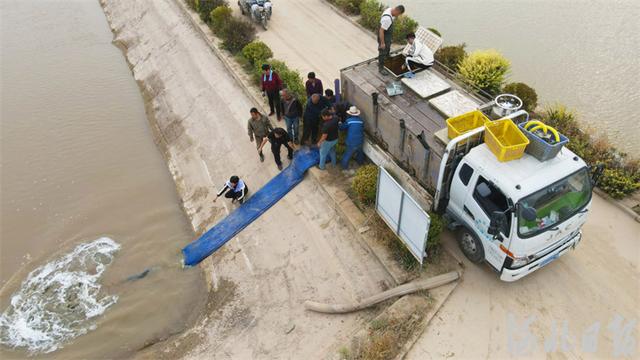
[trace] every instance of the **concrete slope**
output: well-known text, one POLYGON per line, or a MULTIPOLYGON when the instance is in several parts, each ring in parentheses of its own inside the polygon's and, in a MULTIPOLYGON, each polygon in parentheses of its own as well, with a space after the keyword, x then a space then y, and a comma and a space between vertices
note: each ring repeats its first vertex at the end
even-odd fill
MULTIPOLYGON (((635 340, 635 354, 638 355, 638 322, 629 338, 611 331, 608 327, 618 313, 624 317, 626 325, 640 318, 640 280, 639 275, 640 247, 640 225, 616 207, 594 194, 593 208, 584 229, 583 241, 577 249, 521 281, 511 284, 502 283, 488 267, 468 264, 463 281, 406 358, 417 359, 452 357, 469 358, 504 358, 518 354, 518 342, 526 332, 513 332, 518 336, 510 343, 517 346, 509 349, 508 325, 509 313, 514 315, 521 327, 526 317, 532 316, 536 319, 532 325, 533 347, 527 352, 530 356, 541 357, 547 355, 577 357, 584 356, 589 347, 582 347, 582 335, 594 324, 600 324, 595 353, 600 357, 613 357, 614 345, 625 339, 635 340), (559 327, 567 320, 572 342, 570 350, 563 351, 558 341, 555 349, 564 354, 553 353, 554 320, 559 327), (544 349, 544 341, 549 339, 548 348, 544 349)), ((304 73, 314 69, 323 81, 334 78, 341 67, 375 56, 375 39, 336 13, 323 0, 279 0, 274 5, 275 15, 268 31, 259 30, 259 35, 274 51, 276 57, 287 60, 290 65, 304 73)), ((456 251, 457 247, 448 233, 446 244, 456 251)), ((407 12, 410 16, 413 10, 408 6, 407 12)))
MULTIPOLYGON (((304 311, 302 303, 309 299, 331 302, 350 302, 379 292, 383 283, 391 283, 389 276, 372 256, 356 241, 356 237, 337 215, 330 202, 312 179, 307 179, 228 244, 203 267, 212 280, 209 311, 198 335, 200 345, 186 357, 201 358, 321 358, 332 345, 355 330, 366 312, 338 318, 304 311)), ((192 26, 174 0, 103 0, 103 6, 117 42, 123 46, 135 77, 144 89, 151 123, 167 159, 186 212, 196 230, 202 232, 231 210, 231 204, 221 199, 213 204, 216 189, 233 173, 244 178, 250 189, 256 190, 277 173, 271 154, 265 150, 266 161, 260 164, 254 145, 247 140, 246 123, 252 104, 192 26)), ((176 257, 180 250, 176 245, 176 257)))

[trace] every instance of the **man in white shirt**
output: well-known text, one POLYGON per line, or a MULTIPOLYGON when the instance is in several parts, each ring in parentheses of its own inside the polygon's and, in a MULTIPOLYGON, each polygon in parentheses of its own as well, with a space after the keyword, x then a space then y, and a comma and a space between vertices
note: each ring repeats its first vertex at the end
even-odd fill
POLYGON ((432 66, 434 62, 434 56, 432 51, 419 40, 417 39, 415 33, 409 33, 407 36, 407 44, 401 53, 405 56, 405 64, 403 67, 412 72, 417 69, 423 69, 432 66))
POLYGON ((388 73, 384 69, 384 61, 389 54, 392 41, 393 25, 395 18, 403 14, 405 10, 404 5, 399 5, 393 8, 388 8, 382 13, 380 21, 380 27, 377 35, 378 45, 378 67, 381 74, 385 75, 388 73))

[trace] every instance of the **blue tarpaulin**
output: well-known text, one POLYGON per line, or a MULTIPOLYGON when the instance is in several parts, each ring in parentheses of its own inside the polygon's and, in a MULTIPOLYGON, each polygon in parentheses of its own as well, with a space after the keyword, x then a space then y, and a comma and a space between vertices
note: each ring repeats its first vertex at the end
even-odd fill
POLYGON ((319 154, 317 149, 303 148, 295 153, 293 160, 290 165, 251 196, 243 204, 200 237, 182 249, 185 265, 192 266, 197 264, 216 251, 288 193, 292 189, 303 179, 305 172, 319 162, 319 154))

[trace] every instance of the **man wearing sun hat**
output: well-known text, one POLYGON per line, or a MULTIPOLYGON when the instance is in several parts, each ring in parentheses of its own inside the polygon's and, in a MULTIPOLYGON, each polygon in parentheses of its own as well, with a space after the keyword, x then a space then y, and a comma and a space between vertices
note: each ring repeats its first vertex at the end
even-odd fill
POLYGON ((344 170, 348 169, 350 159, 354 155, 358 164, 362 164, 364 160, 363 144, 364 138, 364 124, 360 116, 360 112, 355 106, 351 106, 347 112, 347 120, 340 125, 340 130, 347 131, 346 142, 346 149, 343 155, 341 163, 344 170))

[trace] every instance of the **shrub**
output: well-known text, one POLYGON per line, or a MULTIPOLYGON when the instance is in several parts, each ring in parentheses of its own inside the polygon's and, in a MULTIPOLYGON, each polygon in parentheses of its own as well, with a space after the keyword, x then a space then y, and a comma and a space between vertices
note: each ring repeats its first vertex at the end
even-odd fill
POLYGON ((380 16, 384 10, 384 6, 376 0, 364 0, 360 5, 360 16, 359 23, 364 27, 375 32, 378 31, 380 22, 380 16))
POLYGON ((214 33, 220 36, 222 36, 227 24, 229 20, 232 16, 232 9, 227 6, 220 6, 215 8, 215 9, 211 11, 210 16, 209 26, 214 33))
POLYGON ((193 10, 197 12, 198 10, 199 5, 199 1, 197 0, 186 0, 186 4, 193 10))
POLYGON ((398 43, 402 43, 406 42, 406 35, 410 33, 415 32, 418 26, 417 22, 411 18, 407 16, 401 16, 394 21, 393 42, 398 43))
POLYGON ((227 20, 226 24, 222 30, 222 35, 223 41, 222 46, 234 54, 240 51, 255 38, 256 31, 252 23, 244 19, 240 19, 235 17, 231 17, 227 20))
POLYGON ((435 34, 440 37, 442 37, 441 33, 436 29, 431 27, 429 28, 427 28, 427 29, 435 34))
POLYGON ((245 46, 242 50, 242 55, 248 60, 251 65, 262 64, 268 59, 273 57, 273 52, 265 43, 261 41, 255 40, 245 46))
POLYGON ((620 152, 616 149, 604 138, 595 139, 587 132, 582 130, 574 112, 570 111, 564 105, 559 105, 548 106, 542 113, 542 122, 552 126, 569 138, 568 148, 570 149, 589 164, 594 166, 602 164, 605 168, 597 186, 614 198, 618 199, 640 189, 640 169, 637 159, 628 159, 626 154, 620 152))
POLYGON ((210 16, 212 11, 217 7, 224 6, 228 7, 228 2, 225 0, 196 0, 198 8, 197 9, 201 19, 206 23, 210 23, 210 16))
POLYGON ((378 173, 378 166, 370 164, 360 167, 357 171, 352 183, 352 188, 355 192, 360 200, 365 203, 370 203, 375 202, 378 173))
POLYGON ((615 168, 611 169, 605 169, 599 180, 598 186, 604 191, 612 197, 616 199, 620 199, 627 195, 632 193, 640 188, 639 178, 636 173, 635 177, 630 173, 621 168, 615 168))
POLYGON ((452 70, 457 72, 459 68, 460 63, 466 58, 467 54, 465 50, 466 44, 462 43, 463 44, 442 47, 435 52, 434 58, 439 62, 448 68, 452 70))
POLYGON ((429 229, 428 233, 427 246, 427 252, 433 251, 438 249, 440 245, 440 236, 444 228, 445 222, 444 218, 440 215, 434 212, 429 212, 429 216, 431 220, 429 229))
POLYGON ((356 15, 360 13, 360 5, 365 1, 363 0, 336 0, 332 1, 329 2, 332 2, 338 7, 344 11, 348 14, 352 15, 356 15))
POLYGON ((518 96, 523 102, 523 109, 529 112, 531 112, 535 110, 537 106, 537 102, 538 98, 536 91, 525 83, 509 83, 503 87, 503 92, 512 94, 518 96))
POLYGON ((507 74, 510 68, 510 62, 501 54, 495 50, 478 50, 470 54, 460 63, 459 70, 465 81, 491 94, 497 94, 500 90, 507 74))

